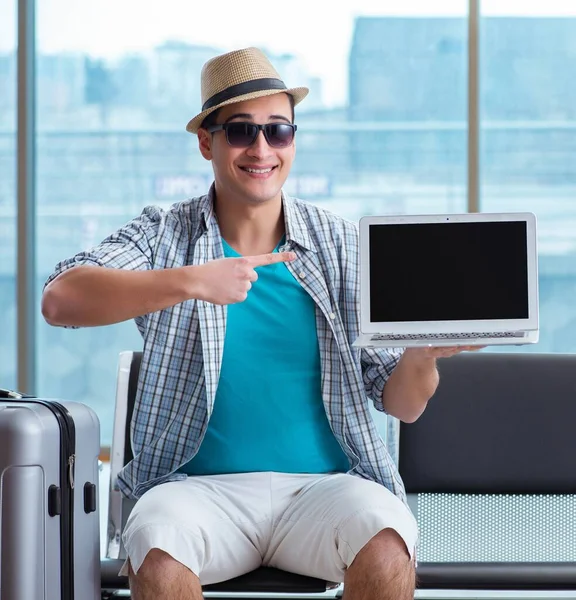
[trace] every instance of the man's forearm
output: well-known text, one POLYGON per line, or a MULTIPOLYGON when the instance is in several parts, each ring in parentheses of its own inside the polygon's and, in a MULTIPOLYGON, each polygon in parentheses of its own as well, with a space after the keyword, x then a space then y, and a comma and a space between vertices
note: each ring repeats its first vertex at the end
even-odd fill
POLYGON ((92 266, 78 266, 62 273, 47 286, 42 296, 42 314, 49 324, 59 326, 97 326, 117 323, 166 308, 187 300, 190 296, 186 288, 187 280, 183 270, 191 267, 163 270, 133 271, 92 266))
POLYGON ((413 422, 422 414, 429 400, 435 392, 439 381, 439 375, 436 366, 436 357, 427 357, 413 356, 410 350, 406 350, 385 385, 382 399, 385 411, 405 422, 413 422))

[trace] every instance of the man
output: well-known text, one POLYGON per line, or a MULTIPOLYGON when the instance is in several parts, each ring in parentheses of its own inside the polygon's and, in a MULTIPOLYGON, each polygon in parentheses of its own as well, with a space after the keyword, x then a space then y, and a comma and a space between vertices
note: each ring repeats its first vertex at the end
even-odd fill
POLYGON ((135 459, 120 472, 119 484, 126 495, 138 499, 123 535, 129 559, 122 571, 129 574, 133 599, 201 599, 201 585, 229 579, 264 565, 344 583, 346 600, 373 598, 401 600, 413 597, 416 524, 406 505, 401 479, 370 416, 367 395, 378 409, 405 421, 415 421, 438 386, 435 358, 456 353, 457 349, 391 351, 359 350, 350 345, 358 333, 358 240, 355 226, 334 215, 281 193, 295 156, 294 106, 307 95, 307 88, 287 89, 263 53, 250 47, 209 60, 202 70, 203 111, 189 122, 187 130, 198 135, 200 153, 213 165, 215 182, 208 195, 174 205, 168 212, 151 207, 95 248, 58 264, 43 293, 42 313, 50 324, 64 326, 106 325, 134 318, 145 340, 132 432, 135 459))

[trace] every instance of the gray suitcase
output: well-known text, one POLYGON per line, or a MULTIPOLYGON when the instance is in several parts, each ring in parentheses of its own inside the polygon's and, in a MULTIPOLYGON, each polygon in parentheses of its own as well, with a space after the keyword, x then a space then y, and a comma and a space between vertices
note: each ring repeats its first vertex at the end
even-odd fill
POLYGON ((98 600, 100 596, 100 561, 98 483, 98 458, 100 450, 99 420, 93 410, 81 403, 37 399, 0 389, 0 600, 98 600))

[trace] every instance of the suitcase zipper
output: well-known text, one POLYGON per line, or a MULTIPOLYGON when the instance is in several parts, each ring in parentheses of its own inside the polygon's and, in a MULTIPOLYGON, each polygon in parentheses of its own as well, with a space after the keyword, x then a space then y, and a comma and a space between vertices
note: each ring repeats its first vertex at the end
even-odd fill
POLYGON ((75 427, 73 419, 65 407, 57 402, 50 401, 46 403, 58 420, 61 431, 61 478, 62 500, 61 527, 61 574, 62 600, 74 600, 74 478, 75 456, 75 427))

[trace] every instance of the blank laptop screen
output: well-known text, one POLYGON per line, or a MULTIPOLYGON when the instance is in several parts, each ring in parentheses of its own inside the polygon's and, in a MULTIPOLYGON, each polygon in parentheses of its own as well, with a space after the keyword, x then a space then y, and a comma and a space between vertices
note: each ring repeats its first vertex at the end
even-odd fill
POLYGON ((528 318, 527 226, 525 221, 487 222, 408 224, 377 224, 369 226, 370 274, 370 322, 520 319, 528 318))

